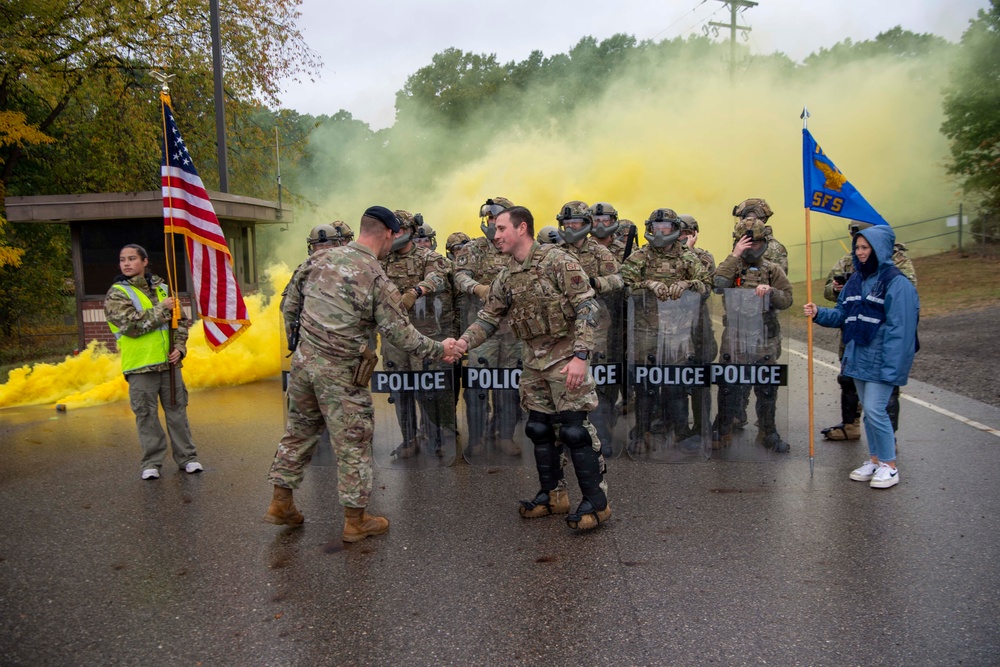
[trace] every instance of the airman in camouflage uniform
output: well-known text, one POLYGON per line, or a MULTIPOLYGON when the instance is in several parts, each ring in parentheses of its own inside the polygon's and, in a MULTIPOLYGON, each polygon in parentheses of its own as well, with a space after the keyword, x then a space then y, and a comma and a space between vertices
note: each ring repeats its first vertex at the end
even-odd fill
POLYGON ((309 255, 296 269, 281 295, 280 309, 282 313, 289 350, 293 351, 297 342, 299 313, 301 309, 302 295, 302 285, 312 263, 320 256, 315 253, 331 248, 338 247, 344 244, 342 231, 336 227, 338 220, 329 225, 323 224, 314 227, 307 238, 307 248, 309 255))
POLYGON ((291 493, 301 482, 325 421, 338 463, 338 493, 345 510, 344 541, 351 542, 388 531, 388 520, 365 513, 372 487, 371 443, 373 434, 373 405, 366 379, 355 377, 376 327, 382 336, 407 352, 426 357, 454 359, 458 353, 454 341, 436 342, 419 333, 408 321, 397 289, 386 276, 378 260, 387 256, 399 223, 390 210, 378 206, 369 208, 362 218, 360 239, 342 248, 323 253, 309 268, 302 287, 301 341, 292 358, 286 431, 279 444, 267 479, 274 485, 274 496, 263 520, 280 525, 300 525, 304 519, 295 506, 291 493))
MULTIPOLYGON (((404 210, 397 210, 393 213, 400 222, 400 229, 397 233, 390 253, 381 263, 385 273, 402 295, 402 302, 411 322, 419 332, 435 340, 442 340, 453 335, 452 330, 451 296, 448 292, 448 268, 445 259, 439 254, 417 244, 413 240, 418 228, 423 225, 423 217, 419 213, 415 216, 404 210)), ((420 452, 416 409, 417 395, 413 392, 391 392, 403 440, 391 455, 397 458, 409 458, 420 452)), ((455 430, 454 405, 441 410, 440 396, 421 394, 420 400, 426 437, 433 430, 438 437, 440 428, 455 430)), ((411 355, 397 348, 382 338, 383 369, 393 372, 440 369, 442 366, 411 355)), ((429 444, 440 454, 440 438, 436 437, 429 444)))
POLYGON ((491 285, 485 307, 479 312, 477 320, 457 342, 473 349, 497 331, 505 316, 516 336, 524 342, 520 391, 521 407, 529 413, 524 432, 533 443, 540 490, 532 501, 522 501, 519 510, 525 519, 570 512, 560 459, 563 444, 569 449, 583 498, 575 512, 566 516, 570 528, 585 530, 594 528, 611 516, 603 477, 604 463, 596 433, 586 414, 597 406, 596 384, 586 362, 594 348, 598 308, 588 277, 579 264, 556 244, 539 244, 535 241, 533 216, 526 208, 516 207, 500 213, 496 221, 496 237, 500 250, 511 258, 491 285))
POLYGON ((463 232, 454 232, 446 239, 446 258, 448 262, 454 313, 455 331, 454 335, 457 336, 462 332, 474 321, 475 311, 467 305, 471 297, 458 288, 456 280, 456 256, 471 240, 469 236, 463 232))
POLYGON ((773 230, 767 223, 773 212, 767 202, 760 198, 750 198, 734 206, 733 215, 737 218, 735 228, 748 228, 752 221, 758 220, 762 223, 767 243, 767 247, 764 258, 770 262, 778 264, 787 276, 788 270, 787 249, 773 235, 773 230))
MULTIPOLYGON (((754 218, 733 233, 736 237, 733 252, 717 267, 714 278, 714 287, 720 290, 730 288, 753 289, 767 306, 763 316, 764 330, 752 349, 743 349, 735 341, 751 340, 746 332, 729 331, 730 314, 724 315, 721 358, 725 363, 740 364, 774 363, 781 355, 781 337, 780 326, 775 312, 786 309, 792 305, 792 286, 781 267, 765 258, 767 242, 762 223, 754 218)), ((738 418, 745 422, 740 416, 740 411, 745 409, 749 396, 749 385, 720 385, 718 395, 718 413, 715 427, 713 447, 719 448, 727 446, 731 440, 731 429, 738 418)), ((777 433, 776 418, 777 387, 754 385, 758 426, 758 443, 779 453, 787 453, 790 447, 777 433)))
POLYGON ((345 222, 337 220, 331 223, 331 225, 335 231, 335 246, 339 247, 347 244, 354 239, 354 234, 350 227, 345 222))
POLYGON ((639 238, 636 232, 635 224, 631 220, 625 219, 620 219, 609 248, 621 264, 625 261, 625 252, 627 245, 627 241, 629 234, 636 233, 633 243, 632 251, 636 250, 639 246, 639 238))
MULTIPOLYGON (((677 214, 669 207, 653 210, 645 224, 647 245, 633 252, 621 266, 621 275, 625 284, 633 293, 635 337, 636 346, 632 353, 633 358, 644 360, 657 352, 659 339, 672 332, 681 335, 694 331, 697 322, 670 322, 671 332, 662 330, 657 301, 679 300, 687 290, 693 291, 702 296, 709 295, 711 276, 699 259, 680 239, 682 224, 677 214)), ((671 386, 661 390, 665 395, 665 400, 657 393, 651 396, 648 392, 636 393, 636 426, 630 437, 629 445, 634 451, 650 449, 652 442, 653 411, 658 405, 664 408, 664 422, 668 431, 672 430, 677 442, 688 436, 687 395, 682 387, 671 386)), ((661 358, 657 363, 666 364, 688 363, 686 359, 661 358)), ((676 349, 693 346, 693 338, 679 346, 669 346, 676 349)))
MULTIPOLYGON (((505 197, 493 197, 480 207, 481 226, 484 236, 472 240, 455 253, 455 283, 457 290, 467 296, 469 310, 476 313, 485 302, 491 284, 507 261, 494 244, 496 215, 514 205, 505 197)), ((516 390, 494 389, 489 392, 492 398, 493 414, 489 413, 489 401, 481 399, 477 390, 465 390, 465 399, 469 434, 468 453, 474 455, 481 453, 485 444, 494 438, 501 451, 512 456, 521 455, 520 447, 512 440, 518 419, 516 390)), ((475 368, 512 368, 518 365, 521 354, 521 345, 504 320, 497 334, 469 353, 468 366, 475 368)))
MULTIPOLYGON (((699 363, 710 363, 715 360, 718 353, 718 344, 715 338, 712 325, 711 314, 708 308, 702 308, 701 318, 695 334, 695 348, 699 363)), ((716 264, 713 256, 709 251, 696 246, 700 231, 698 222, 694 216, 686 214, 679 215, 682 225, 680 240, 691 250, 696 254, 708 272, 710 280, 714 279, 716 264)), ((705 403, 706 395, 703 391, 690 390, 692 411, 692 434, 702 434, 702 412, 711 408, 705 403)))
MULTIPOLYGON (((565 241, 564 250, 579 263, 588 276, 591 287, 595 290, 599 307, 592 360, 596 363, 622 362, 620 358, 609 359, 609 342, 608 337, 613 325, 613 312, 621 320, 621 305, 624 283, 619 273, 619 263, 611 251, 591 234, 597 229, 592 212, 595 208, 601 211, 601 218, 609 218, 614 208, 603 202, 591 207, 579 200, 566 203, 556 217, 560 227, 560 235, 565 241)), ((603 385, 597 388, 599 404, 589 419, 597 430, 603 455, 612 456, 612 433, 616 420, 615 404, 618 392, 618 385, 603 385)), ((615 227, 608 227, 602 219, 599 232, 609 241, 615 227)))
MULTIPOLYGON (((853 379, 839 374, 837 379, 841 389, 841 403, 842 423, 821 430, 825 439, 839 441, 860 439, 861 431, 860 423, 861 413, 861 405, 853 379)), ((838 261, 830 271, 824 290, 824 296, 828 301, 837 302, 840 292, 854 270, 853 257, 849 252, 838 261)), ((917 282, 914 265, 906 254, 906 247, 900 243, 894 243, 893 264, 916 288, 917 282)), ((898 430, 899 408, 899 386, 893 388, 887 408, 894 432, 898 430)), ((851 221, 848 226, 852 239, 858 231, 871 227, 870 223, 851 221)), ((845 346, 841 338, 838 357, 843 358, 845 346)))

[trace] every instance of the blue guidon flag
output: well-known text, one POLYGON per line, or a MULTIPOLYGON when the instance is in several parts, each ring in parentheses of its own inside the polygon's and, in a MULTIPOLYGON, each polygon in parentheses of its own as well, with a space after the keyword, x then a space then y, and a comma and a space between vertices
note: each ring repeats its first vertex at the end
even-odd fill
POLYGON ((875 225, 888 225, 887 221, 874 209, 840 171, 822 150, 808 130, 803 128, 803 171, 805 208, 831 215, 869 223, 875 225))

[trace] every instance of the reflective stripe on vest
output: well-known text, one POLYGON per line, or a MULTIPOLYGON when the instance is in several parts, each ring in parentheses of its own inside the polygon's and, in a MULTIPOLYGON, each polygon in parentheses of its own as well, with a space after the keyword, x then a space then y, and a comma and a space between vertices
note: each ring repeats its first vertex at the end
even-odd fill
MULTIPOLYGON (((121 356, 122 364, 122 371, 126 373, 136 369, 167 362, 169 342, 168 327, 166 322, 156 329, 138 337, 124 336, 118 327, 108 321, 109 327, 115 336, 121 356)), ((127 284, 116 283, 112 286, 127 294, 138 312, 150 309, 154 306, 146 294, 127 284)), ((155 290, 159 304, 169 295, 166 284, 159 284, 155 290)))

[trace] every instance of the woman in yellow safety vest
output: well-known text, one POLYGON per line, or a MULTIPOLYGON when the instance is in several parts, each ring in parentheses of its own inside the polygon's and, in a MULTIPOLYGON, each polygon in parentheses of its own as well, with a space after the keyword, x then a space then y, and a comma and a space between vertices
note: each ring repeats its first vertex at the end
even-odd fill
POLYGON ((186 411, 188 396, 180 370, 188 334, 188 321, 180 320, 170 348, 169 324, 175 300, 161 278, 147 271, 148 253, 140 245, 130 244, 121 249, 119 260, 120 272, 106 296, 105 313, 110 329, 114 333, 121 356, 123 374, 128 382, 131 408, 135 414, 139 440, 142 448, 141 478, 145 480, 157 479, 166 453, 166 436, 158 417, 158 404, 162 404, 170 438, 173 458, 179 468, 188 473, 197 473, 204 469, 197 459, 186 411), (171 372, 174 377, 174 391, 171 397, 171 372))

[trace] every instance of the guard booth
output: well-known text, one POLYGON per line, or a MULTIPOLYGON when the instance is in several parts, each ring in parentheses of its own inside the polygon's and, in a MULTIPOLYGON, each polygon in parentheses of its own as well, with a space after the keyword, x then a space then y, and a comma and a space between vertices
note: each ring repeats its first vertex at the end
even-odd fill
MULTIPOLYGON (((143 192, 7 197, 5 201, 7 220, 12 223, 45 224, 65 224, 70 226, 79 349, 96 338, 114 349, 114 339, 105 320, 103 304, 106 293, 118 272, 119 249, 130 243, 140 244, 149 254, 151 270, 166 279, 166 261, 162 193, 157 190, 143 192)), ((293 223, 292 211, 280 207, 276 202, 210 191, 209 196, 226 238, 233 260, 235 276, 244 294, 254 293, 258 287, 257 245, 256 238, 257 225, 293 223)), ((192 315, 190 301, 191 277, 182 236, 175 235, 181 300, 187 317, 192 315)))

